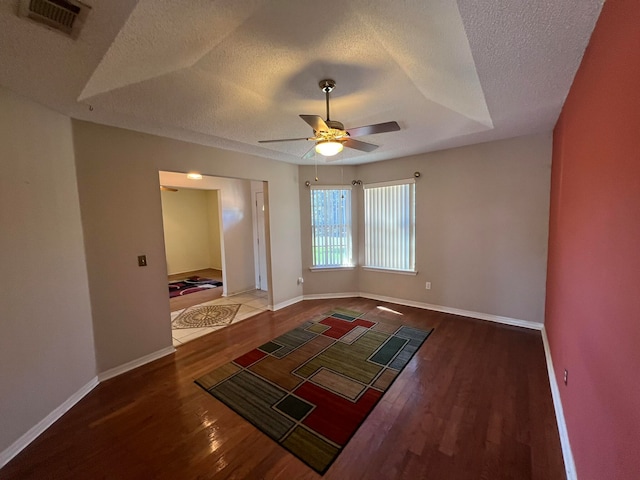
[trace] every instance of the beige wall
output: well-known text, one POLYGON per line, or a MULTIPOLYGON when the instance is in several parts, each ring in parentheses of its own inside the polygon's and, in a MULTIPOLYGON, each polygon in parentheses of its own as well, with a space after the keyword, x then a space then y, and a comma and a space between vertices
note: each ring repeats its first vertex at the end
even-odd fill
POLYGON ((71 123, 69 119, 0 88, 0 223, 1 281, 0 386, 0 467, 4 461, 3 453, 23 435, 96 377, 96 368, 88 284, 75 170, 71 123))
MULTIPOLYGON (((95 334, 96 355, 99 373, 171 346, 171 337, 166 282, 167 273, 164 248, 160 193, 158 186, 158 171, 198 171, 205 175, 268 181, 270 272, 270 293, 273 305, 283 305, 302 296, 302 288, 296 282, 301 272, 299 204, 297 166, 270 160, 151 135, 74 120, 73 124, 77 170, 95 334), (148 260, 148 267, 138 267, 136 257, 146 253, 148 260)), ((253 257, 237 259, 241 265, 248 262, 253 272, 253 257)), ((237 208, 235 214, 245 215, 244 210, 237 208)), ((224 250, 228 253, 229 243, 225 240, 224 250)))
POLYGON ((210 199, 208 191, 188 189, 180 189, 176 192, 161 191, 163 224, 168 274, 175 274, 204 269, 212 267, 211 254, 210 199))
MULTIPOLYGON (((418 274, 414 276, 358 270, 355 276, 353 272, 305 273, 304 294, 319 294, 349 290, 532 322, 543 322, 545 293, 551 153, 551 134, 499 141, 359 166, 354 175, 366 183, 412 177, 415 171, 422 172, 416 187, 416 262, 418 274), (432 282, 432 290, 425 290, 426 281, 432 282)), ((310 239, 307 189, 300 188, 303 268, 310 266, 310 239)), ((362 189, 358 189, 359 255, 361 265, 363 258, 362 189)), ((332 183, 339 174, 339 166, 334 173, 320 175, 322 182, 332 183)), ((300 167, 300 177, 310 177, 308 168, 300 167)))

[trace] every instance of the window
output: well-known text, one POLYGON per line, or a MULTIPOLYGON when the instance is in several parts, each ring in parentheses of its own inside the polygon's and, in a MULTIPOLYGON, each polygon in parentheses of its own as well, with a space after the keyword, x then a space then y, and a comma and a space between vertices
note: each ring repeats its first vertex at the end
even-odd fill
POLYGON ((317 187, 311 186, 311 193, 312 252, 312 266, 320 268, 352 266, 351 203, 351 188, 342 186, 336 187, 327 186, 317 187))
POLYGON ((414 179, 365 185, 364 189, 365 231, 365 267, 411 272, 415 272, 415 184, 414 179))

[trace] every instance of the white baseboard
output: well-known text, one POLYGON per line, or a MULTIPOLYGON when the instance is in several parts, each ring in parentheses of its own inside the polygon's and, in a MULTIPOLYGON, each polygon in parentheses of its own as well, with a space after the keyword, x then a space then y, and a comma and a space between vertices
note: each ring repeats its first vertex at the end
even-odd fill
POLYGON ((226 291, 225 287, 223 285, 223 292, 221 296, 226 297, 230 297, 247 293, 252 293, 259 289, 258 287, 253 288, 255 287, 250 286, 245 288, 245 289, 233 292, 230 293, 226 291))
POLYGON ((85 385, 72 395, 64 402, 13 443, 12 445, 2 452, 0 452, 0 469, 4 466, 55 422, 94 388, 98 385, 98 378, 94 377, 85 385))
POLYGON ((364 292, 360 292, 359 296, 366 298, 420 308, 430 310, 478 319, 536 330, 541 330, 544 325, 541 323, 484 313, 471 311, 455 308, 436 305, 415 301, 383 296, 364 292))
POLYGON ((150 362, 167 355, 175 352, 175 348, 171 346, 102 373, 95 377, 37 424, 17 440, 9 447, 0 454, 0 468, 6 464, 55 422, 100 383, 121 374, 150 362))
POLYGON ((268 309, 274 311, 280 310, 281 309, 299 302, 303 300, 303 296, 298 296, 293 298, 277 304, 275 305, 268 305, 268 309))
POLYGON ((541 323, 484 313, 465 310, 451 307, 447 307, 409 300, 385 296, 364 292, 351 292, 349 293, 342 293, 312 294, 304 295, 303 300, 360 297, 424 309, 489 321, 508 325, 521 327, 541 331, 544 325, 541 323))
POLYGON ((174 347, 170 346, 142 357, 106 371, 99 374, 97 378, 99 382, 103 382, 126 372, 175 352, 176 351, 174 347))
POLYGON ((305 300, 330 299, 342 298, 361 297, 360 293, 356 292, 347 292, 345 293, 334 293, 316 294, 304 295, 303 298, 305 300))
POLYGON ((546 330, 543 326, 542 331, 542 337, 547 367, 550 385, 560 439, 566 472, 567 480, 577 480, 577 473, 571 448, 566 424, 561 399, 550 350, 546 330))

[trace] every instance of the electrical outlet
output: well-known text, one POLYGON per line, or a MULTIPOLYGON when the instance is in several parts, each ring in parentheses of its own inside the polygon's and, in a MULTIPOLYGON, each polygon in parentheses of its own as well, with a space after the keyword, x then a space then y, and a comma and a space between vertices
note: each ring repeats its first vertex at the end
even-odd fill
POLYGON ((425 289, 430 290, 431 288, 431 282, 426 282, 425 287, 425 289))
POLYGON ((146 255, 141 255, 139 256, 138 257, 138 266, 142 267, 147 266, 147 262, 146 255))
POLYGON ((568 379, 568 370, 566 369, 564 369, 564 373, 563 380, 565 385, 567 385, 568 379))
POLYGON ((304 279, 303 277, 299 277, 297 281, 298 284, 300 285, 304 283, 304 279))

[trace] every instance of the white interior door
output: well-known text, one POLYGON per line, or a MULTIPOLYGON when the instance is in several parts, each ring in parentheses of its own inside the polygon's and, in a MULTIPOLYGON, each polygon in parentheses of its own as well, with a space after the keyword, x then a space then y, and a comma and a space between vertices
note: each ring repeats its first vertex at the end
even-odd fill
POLYGON ((268 291, 267 280, 266 251, 265 232, 264 192, 256 192, 256 226, 258 249, 258 285, 260 290, 268 291))

